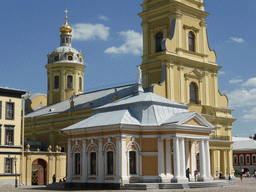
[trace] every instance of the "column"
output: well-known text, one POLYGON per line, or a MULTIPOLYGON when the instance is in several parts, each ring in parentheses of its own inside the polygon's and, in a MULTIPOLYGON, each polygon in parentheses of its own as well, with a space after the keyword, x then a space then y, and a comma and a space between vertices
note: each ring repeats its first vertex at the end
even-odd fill
POLYGON ((216 73, 212 74, 212 75, 214 87, 214 103, 215 107, 218 107, 218 95, 219 91, 218 90, 218 86, 217 73, 216 73))
POLYGON ((168 84, 167 82, 168 86, 167 84, 167 89, 166 89, 169 95, 169 98, 167 99, 174 100, 174 94, 175 96, 174 91, 174 65, 170 63, 172 63, 172 61, 168 60, 167 63, 168 61, 167 68, 168 72, 166 73, 166 77, 168 84))
POLYGON ((154 54, 155 52, 155 44, 154 31, 152 30, 150 30, 151 36, 151 41, 150 39, 151 45, 151 54, 154 54))
POLYGON ((104 159, 102 145, 102 138, 99 139, 98 152, 98 169, 99 167, 98 172, 98 178, 97 180, 101 182, 103 181, 104 175, 104 159))
POLYGON ((159 177, 164 177, 165 172, 164 171, 164 155, 163 140, 160 138, 158 138, 158 173, 159 177))
POLYGON ((54 170, 53 169, 53 158, 52 154, 49 154, 48 157, 47 173, 48 175, 48 181, 45 182, 48 184, 52 183, 52 178, 53 174, 55 174, 54 170))
POLYGON ((78 76, 79 70, 74 70, 74 76, 73 87, 74 93, 72 94, 77 95, 78 94, 79 86, 79 81, 78 76))
POLYGON ((185 162, 185 149, 184 138, 180 138, 179 142, 180 141, 179 145, 180 143, 180 175, 182 178, 186 178, 185 162))
MULTIPOLYGON (((175 17, 176 17, 177 30, 175 31, 177 31, 176 36, 177 34, 177 46, 178 48, 182 48, 182 24, 181 22, 182 14, 180 14, 180 10, 177 10, 175 17)), ((179 51, 178 50, 178 55, 180 56, 183 54, 179 51)))
POLYGON ((212 171, 211 169, 212 173, 212 175, 215 179, 216 177, 216 170, 217 172, 216 165, 217 167, 216 162, 216 158, 217 158, 216 154, 216 150, 211 150, 211 165, 212 171))
POLYGON ((205 80, 204 83, 205 81, 205 86, 204 87, 205 91, 204 95, 205 99, 205 105, 209 105, 209 90, 208 75, 209 73, 208 72, 204 72, 204 76, 205 80))
POLYGON ((206 176, 205 171, 205 153, 204 140, 200 140, 199 143, 199 150, 200 166, 200 178, 204 178, 206 176))
POLYGON ((72 178, 72 159, 71 144, 71 140, 68 140, 68 149, 67 162, 68 160, 67 165, 67 182, 71 182, 72 178))
POLYGON ((60 101, 64 101, 65 99, 65 74, 66 70, 61 70, 60 73, 61 74, 60 77, 60 101))
POLYGON ((120 176, 120 137, 116 137, 116 161, 115 166, 116 164, 116 170, 115 168, 116 172, 116 178, 118 178, 119 180, 120 176))
POLYGON ((171 65, 167 64, 165 66, 166 74, 166 78, 165 76, 166 82, 166 97, 167 99, 171 99, 171 94, 170 96, 171 91, 170 80, 170 66, 171 65))
POLYGON ((202 106, 203 102, 203 90, 202 83, 202 79, 200 79, 198 80, 199 86, 199 91, 198 89, 199 93, 199 104, 201 104, 202 106))
POLYGON ((181 103, 185 103, 185 99, 184 94, 185 94, 184 87, 184 67, 183 66, 179 66, 179 70, 180 80, 179 85, 180 83, 180 101, 181 103))
POLYGON ((194 176, 194 172, 196 169, 196 163, 195 148, 195 142, 193 139, 191 142, 191 169, 190 169, 192 176, 194 176))
POLYGON ((86 139, 84 139, 83 142, 82 157, 82 181, 85 182, 86 182, 87 178, 87 160, 86 145, 86 139))
POLYGON ((227 173, 226 172, 226 166, 227 168, 226 163, 226 150, 220 150, 220 170, 222 173, 222 178, 225 178, 227 173))
POLYGON ((173 158, 174 160, 174 178, 180 178, 180 160, 179 145, 179 139, 177 138, 173 138, 173 142, 174 154, 173 158))
POLYGON ((122 181, 123 183, 121 184, 125 184, 128 183, 127 168, 127 158, 126 143, 126 137, 122 137, 121 140, 122 150, 121 155, 122 153, 122 162, 121 160, 122 168, 122 181))
POLYGON ((26 168, 26 174, 27 172, 26 177, 26 185, 29 186, 31 185, 31 177, 32 169, 31 154, 29 153, 27 153, 26 164, 27 162, 26 166, 27 170, 26 168))
MULTIPOLYGON (((190 168, 190 163, 189 158, 190 160, 189 155, 189 150, 190 152, 189 144, 189 140, 186 139, 185 142, 185 168, 187 171, 187 168, 190 168)), ((191 172, 191 169, 190 170, 191 172)))
POLYGON ((172 176, 171 172, 172 174, 172 170, 171 163, 172 165, 171 158, 171 153, 170 142, 170 138, 167 138, 166 141, 166 175, 167 177, 171 177, 172 176))
POLYGON ((190 87, 189 83, 189 79, 186 75, 185 79, 186 89, 186 94, 187 92, 186 97, 186 101, 184 102, 189 103, 190 103, 190 89, 189 85, 190 87))
POLYGON ((144 56, 148 55, 148 41, 149 43, 148 34, 148 21, 144 21, 146 20, 142 21, 141 26, 143 30, 143 54, 144 56))
POLYGON ((206 175, 207 177, 211 177, 211 172, 210 157, 209 142, 209 140, 205 140, 204 145, 205 143, 205 161, 206 171, 206 175))
POLYGON ((233 163, 232 150, 227 150, 227 174, 231 174, 233 165, 233 163))

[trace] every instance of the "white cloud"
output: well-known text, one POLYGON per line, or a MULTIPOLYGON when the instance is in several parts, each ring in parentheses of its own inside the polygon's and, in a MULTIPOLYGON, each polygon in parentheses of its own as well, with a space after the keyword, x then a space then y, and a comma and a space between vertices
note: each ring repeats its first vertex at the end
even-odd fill
POLYGON ((142 53, 143 48, 142 39, 142 34, 136 32, 132 30, 127 30, 129 31, 123 31, 118 34, 123 37, 125 41, 125 43, 119 47, 115 47, 115 46, 108 48, 104 51, 104 53, 113 54, 124 54, 141 55, 142 53))
POLYGON ((107 40, 109 36, 109 30, 110 28, 105 26, 102 24, 96 24, 94 25, 90 23, 77 23, 79 24, 75 24, 73 28, 73 39, 76 40, 90 40, 98 38, 103 40, 107 40))
POLYGON ((238 43, 243 43, 245 41, 241 38, 235 37, 230 37, 231 40, 238 43))
POLYGON ((219 70, 218 75, 224 75, 226 73, 224 71, 220 71, 219 70))
POLYGON ((238 84, 244 81, 243 80, 241 77, 242 76, 238 76, 230 80, 229 81, 230 84, 238 84))
POLYGON ((256 89, 252 89, 248 91, 246 90, 237 90, 230 92, 226 94, 228 98, 229 102, 229 107, 237 107, 252 106, 256 106, 256 89))
POLYGON ((246 86, 256 87, 256 77, 254 77, 249 79, 244 83, 241 85, 246 86))
POLYGON ((110 20, 105 16, 101 15, 100 14, 99 19, 107 21, 110 20))

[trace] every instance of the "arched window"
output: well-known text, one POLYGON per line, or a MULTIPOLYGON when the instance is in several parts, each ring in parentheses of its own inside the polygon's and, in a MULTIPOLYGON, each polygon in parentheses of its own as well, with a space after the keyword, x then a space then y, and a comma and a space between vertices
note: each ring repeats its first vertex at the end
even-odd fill
POLYGON ((250 164, 250 155, 247 154, 246 157, 246 164, 250 164))
POLYGON ((109 151, 108 153, 107 151, 107 175, 113 175, 114 174, 114 170, 113 165, 114 167, 113 156, 113 151, 109 151))
POLYGON ((192 103, 199 104, 198 99, 198 89, 196 83, 192 82, 191 84, 190 82, 190 103, 192 103))
POLYGON ((162 32, 158 32, 155 37, 155 44, 156 42, 155 46, 156 50, 154 51, 158 52, 161 52, 162 51, 161 46, 161 42, 163 39, 163 33, 162 32))
POLYGON ((245 156, 241 155, 239 157, 239 164, 242 165, 244 164, 244 157, 245 156))
POLYGON ((90 175, 96 175, 96 152, 91 152, 90 155, 90 175))
POLYGON ((79 77, 79 90, 82 90, 82 77, 79 77))
POLYGON ((237 165, 238 163, 238 159, 237 155, 234 155, 234 165, 237 165))
POLYGON ((191 32, 189 32, 188 35, 189 49, 189 51, 191 51, 195 52, 195 37, 193 33, 191 32))
POLYGON ((59 76, 54 76, 54 89, 59 89, 59 76))
POLYGON ((252 164, 256 164, 256 155, 254 153, 252 156, 252 164))
POLYGON ((67 87, 68 89, 72 89, 73 87, 73 76, 69 76, 71 75, 67 76, 67 87))
POLYGON ((76 175, 80 175, 81 171, 81 167, 80 164, 81 166, 80 161, 80 153, 75 153, 74 160, 74 169, 75 167, 74 174, 76 175))
POLYGON ((136 167, 136 152, 134 151, 129 151, 129 162, 130 174, 137 174, 136 167))

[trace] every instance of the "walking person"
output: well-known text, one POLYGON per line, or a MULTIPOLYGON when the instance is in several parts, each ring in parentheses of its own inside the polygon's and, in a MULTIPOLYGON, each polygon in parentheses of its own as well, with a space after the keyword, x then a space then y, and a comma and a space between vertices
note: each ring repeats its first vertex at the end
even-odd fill
POLYGON ((52 177, 53 183, 55 183, 56 182, 56 178, 55 173, 52 177))
POLYGON ((196 182, 197 170, 194 171, 194 177, 196 182))
POLYGON ((243 175, 242 171, 240 177, 241 180, 241 184, 242 183, 243 175))
POLYGON ((190 172, 189 168, 187 168, 186 173, 186 178, 187 176, 189 183, 190 181, 190 172))

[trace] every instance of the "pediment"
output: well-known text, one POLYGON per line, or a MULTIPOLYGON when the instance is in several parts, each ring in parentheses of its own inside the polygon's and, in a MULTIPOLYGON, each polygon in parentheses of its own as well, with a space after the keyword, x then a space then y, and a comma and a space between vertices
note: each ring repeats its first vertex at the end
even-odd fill
POLYGON ((195 69, 191 69, 188 73, 184 74, 185 77, 196 78, 197 79, 201 79, 203 76, 203 74, 196 69, 194 68, 195 69))
POLYGON ((187 125, 191 125, 202 126, 202 124, 200 124, 195 118, 193 119, 192 119, 185 123, 187 125))

